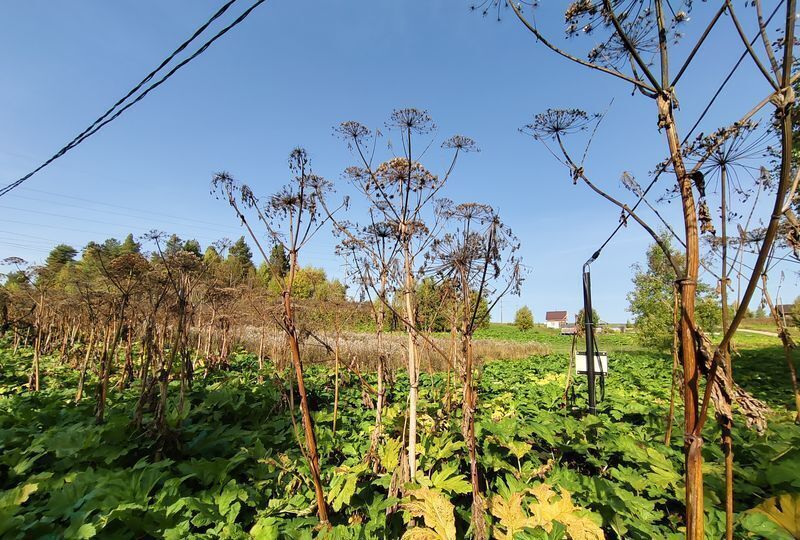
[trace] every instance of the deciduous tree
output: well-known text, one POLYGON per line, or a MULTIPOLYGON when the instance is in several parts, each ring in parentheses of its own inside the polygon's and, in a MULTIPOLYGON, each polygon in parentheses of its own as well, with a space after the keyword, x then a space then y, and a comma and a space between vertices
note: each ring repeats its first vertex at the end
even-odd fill
POLYGON ((532 328, 534 323, 533 315, 530 309, 526 306, 520 307, 515 314, 514 325, 522 331, 526 331, 532 328))

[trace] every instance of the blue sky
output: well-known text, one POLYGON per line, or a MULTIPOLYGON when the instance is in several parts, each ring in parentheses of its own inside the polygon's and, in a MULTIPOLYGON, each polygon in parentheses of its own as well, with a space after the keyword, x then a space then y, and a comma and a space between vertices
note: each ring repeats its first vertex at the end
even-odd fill
MULTIPOLYGON (((621 82, 564 61, 541 46, 508 12, 501 23, 468 11, 469 2, 424 0, 396 2, 344 0, 305 3, 269 0, 247 20, 122 117, 0 201, 0 259, 11 255, 40 262, 54 244, 64 242, 80 248, 88 241, 158 229, 199 240, 204 247, 216 239, 244 234, 228 207, 208 194, 211 174, 224 168, 262 193, 272 192, 287 180, 286 157, 294 145, 308 148, 315 171, 342 185, 341 171, 354 160, 344 144, 332 135, 332 127, 349 118, 380 129, 394 107, 427 108, 437 124, 436 143, 458 132, 476 139, 482 152, 463 156, 445 194, 456 201, 481 201, 495 206, 522 241, 522 256, 531 268, 521 297, 504 300, 502 318, 508 322, 516 308, 526 303, 541 321, 546 310, 566 309, 573 313, 581 305, 580 266, 617 224, 619 213, 582 185, 573 186, 567 171, 540 145, 517 130, 546 107, 604 111, 614 99, 585 164, 590 176, 616 195, 632 200, 619 184, 620 173, 628 169, 644 184, 648 173, 664 155, 664 138, 656 129, 655 104, 621 82)), ((0 33, 0 59, 4 73, 0 95, 0 185, 17 179, 62 146, 123 94, 222 4, 221 0, 172 1, 30 0, 6 5, 0 33)), ((593 266, 594 303, 604 320, 625 321, 632 264, 642 261, 649 237, 633 224, 619 234, 593 266)), ((678 88, 681 127, 687 130, 743 49, 725 20, 678 88)), ((734 119, 767 94, 767 86, 745 62, 700 128, 706 132, 734 119)), ((303 260, 339 277, 344 269, 327 234, 311 244, 303 260)), ((679 57, 710 16, 708 5, 696 3, 679 57)), ((551 35, 561 36, 562 21, 552 4, 537 13, 538 25, 551 35)), ((790 265, 780 296, 790 302, 797 293, 796 276, 790 265)), ((430 151, 430 167, 441 166, 442 153, 430 151)), ((674 219, 676 203, 663 208, 674 219)), ((671 180, 666 177, 657 190, 662 193, 671 180)))

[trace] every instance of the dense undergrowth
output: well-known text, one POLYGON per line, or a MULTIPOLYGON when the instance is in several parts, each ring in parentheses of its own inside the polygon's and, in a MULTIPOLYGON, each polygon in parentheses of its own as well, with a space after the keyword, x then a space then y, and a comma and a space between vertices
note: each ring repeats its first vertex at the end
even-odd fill
MULTIPOLYGON (((375 413, 365 404, 359 379, 343 371, 338 418, 333 432, 334 376, 321 366, 309 370, 308 381, 333 528, 319 529, 306 461, 298 451, 284 379, 271 371, 258 385, 255 359, 243 354, 236 356, 230 369, 196 380, 180 417, 173 402, 168 440, 155 440, 147 430, 135 430, 131 421, 139 388, 110 392, 105 424, 95 425, 91 392, 80 404, 74 404, 75 370, 47 358, 41 393, 22 392, 31 360, 28 352, 14 356, 5 348, 0 353, 0 533, 3 538, 217 538, 399 538, 410 526, 410 511, 424 517, 417 524, 431 526, 429 538, 461 538, 468 534, 470 503, 466 455, 460 433, 458 390, 454 391, 451 412, 447 408, 445 376, 421 376, 419 466, 415 504, 388 495, 401 448, 407 382, 400 374, 390 393, 380 454, 381 472, 377 474, 364 462, 375 413), (424 515, 427 503, 444 518, 435 528, 424 515)), ((584 415, 580 380, 575 389, 578 401, 564 408, 566 356, 558 355, 486 363, 481 373, 477 428, 480 461, 494 538, 545 538, 580 537, 578 528, 568 528, 571 519, 580 519, 590 539, 593 524, 601 525, 607 538, 682 538, 682 443, 679 411, 672 445, 662 444, 669 398, 669 359, 656 355, 618 353, 612 356, 610 376, 598 415, 584 415), (552 501, 565 502, 571 518, 540 498, 544 484, 553 486, 552 501)), ((747 511, 779 493, 800 493, 800 431, 782 407, 784 390, 771 381, 752 379, 777 411, 763 436, 738 425, 733 435, 736 455, 737 536, 751 538, 792 538, 763 512, 747 511)), ((707 537, 719 538, 724 530, 722 453, 716 443, 719 434, 712 425, 705 433, 707 537)))

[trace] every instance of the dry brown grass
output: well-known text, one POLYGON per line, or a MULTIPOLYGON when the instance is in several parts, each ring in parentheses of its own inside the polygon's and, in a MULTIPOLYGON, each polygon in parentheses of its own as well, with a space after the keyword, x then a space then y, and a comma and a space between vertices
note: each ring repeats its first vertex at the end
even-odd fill
MULTIPOLYGON (((490 339, 474 340, 475 357, 479 362, 495 360, 513 360, 548 354, 552 352, 549 346, 540 343, 490 339)), ((363 370, 375 370, 378 354, 377 339, 374 333, 346 331, 339 334, 338 347, 340 362, 346 365, 354 364, 363 370)), ((324 364, 333 362, 337 345, 336 334, 331 331, 324 331, 305 336, 301 342, 303 362, 307 364, 324 364)), ((426 371, 444 371, 453 360, 458 358, 458 343, 454 344, 450 338, 432 337, 432 343, 449 358, 444 357, 421 339, 421 368, 426 371)), ((384 345, 390 369, 404 368, 406 360, 407 336, 404 332, 384 333, 384 345)), ((288 353, 284 334, 278 328, 265 331, 264 340, 264 356, 282 365, 286 362, 288 353)), ((260 338, 260 330, 253 327, 239 328, 239 341, 249 352, 258 353, 260 338)))

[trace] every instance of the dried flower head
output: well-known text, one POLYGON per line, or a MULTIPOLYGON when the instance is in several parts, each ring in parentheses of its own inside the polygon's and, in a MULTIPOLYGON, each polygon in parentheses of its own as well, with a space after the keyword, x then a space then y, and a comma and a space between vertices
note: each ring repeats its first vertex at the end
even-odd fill
POLYGON ((554 138, 569 134, 587 130, 590 124, 600 117, 597 113, 590 115, 583 111, 578 109, 547 109, 546 111, 535 115, 533 122, 520 128, 521 132, 532 136, 537 139, 554 138))
POLYGON ((337 135, 348 142, 348 145, 355 143, 356 144, 360 144, 371 135, 371 131, 364 125, 356 121, 347 121, 341 123, 338 127, 334 128, 334 134, 337 135))
POLYGON ((149 268, 149 263, 140 253, 126 253, 113 258, 109 264, 110 271, 115 274, 130 277, 138 277, 145 273, 149 268))
POLYGON ((510 291, 517 292, 521 281, 518 270, 519 262, 516 253, 519 248, 519 242, 508 227, 501 222, 499 216, 489 205, 471 202, 457 205, 441 204, 438 211, 443 218, 454 223, 455 227, 452 231, 438 239, 432 245, 428 258, 430 262, 429 271, 435 273, 442 282, 447 282, 462 295, 473 294, 478 290, 482 291, 487 298, 510 291))
POLYGON ((369 225, 365 228, 364 232, 370 236, 377 239, 388 239, 393 237, 396 235, 397 231, 396 225, 386 221, 380 221, 369 225))
POLYGON ((397 109, 393 111, 387 124, 387 127, 392 128, 392 127, 399 128, 403 131, 408 131, 420 134, 431 133, 436 127, 427 111, 414 108, 405 108, 403 109, 397 109))
POLYGON ((199 272, 202 268, 202 260, 195 254, 191 252, 183 250, 179 250, 169 256, 169 264, 173 267, 184 273, 199 272))
MULTIPOLYGON (((629 63, 629 51, 625 42, 620 38, 613 23, 613 17, 617 19, 628 41, 636 50, 640 56, 645 57, 657 53, 658 45, 658 25, 655 10, 651 2, 633 2, 629 0, 612 0, 608 9, 603 0, 574 0, 564 12, 565 30, 567 37, 592 34, 598 29, 605 29, 606 37, 589 51, 588 59, 594 63, 620 69, 629 63)), ((679 26, 689 20, 692 0, 684 0, 676 11, 671 3, 668 4, 669 10, 664 16, 668 17, 666 31, 669 39, 676 41, 681 37, 679 26)))
POLYGON ((601 10, 602 6, 602 2, 595 3, 590 0, 578 0, 571 3, 564 12, 564 17, 567 24, 578 24, 579 19, 589 17, 596 17, 601 10))
POLYGON ((0 265, 9 265, 20 266, 28 264, 24 259, 14 256, 10 256, 12 257, 7 257, 1 260, 0 261, 0 265))
POLYGON ((240 197, 244 205, 248 207, 253 207, 258 204, 258 200, 251 188, 247 185, 243 185, 240 190, 240 197))
POLYGON ((412 191, 417 191, 425 189, 435 189, 438 185, 439 178, 430 172, 420 163, 416 161, 410 163, 406 157, 396 157, 379 165, 372 180, 375 185, 370 185, 370 189, 380 189, 387 193, 392 193, 400 189, 408 189, 412 191))
POLYGON ((290 153, 288 160, 288 165, 291 172, 298 174, 302 174, 309 163, 309 159, 306 150, 301 147, 295 147, 290 153))
POLYGON ((736 192, 742 201, 747 200, 754 188, 759 186, 763 187, 760 163, 769 155, 769 139, 775 138, 775 131, 768 129, 759 129, 759 122, 750 121, 736 123, 717 130, 709 135, 701 134, 683 148, 687 164, 698 166, 705 176, 711 192, 721 179, 721 170, 725 170, 727 180, 732 192, 736 192))
POLYGON ((480 150, 474 140, 468 137, 460 135, 455 135, 442 143, 442 147, 454 149, 465 152, 479 152, 480 150))
POLYGON ((471 202, 464 203, 454 206, 447 207, 442 210, 443 215, 449 219, 456 219, 464 221, 474 221, 483 224, 485 224, 494 219, 495 214, 491 206, 480 203, 471 202))
POLYGON ((222 171, 214 174, 211 181, 212 193, 218 190, 222 190, 226 192, 229 192, 233 190, 235 185, 235 181, 231 174, 226 171, 222 171))
MULTIPOLYGON (((492 12, 494 13, 498 22, 502 20, 502 12, 510 7, 510 0, 477 0, 476 2, 470 5, 469 9, 474 12, 479 12, 482 16, 486 17, 492 12)), ((535 7, 538 5, 538 0, 518 0, 514 3, 518 10, 522 10, 524 6, 535 7)))

